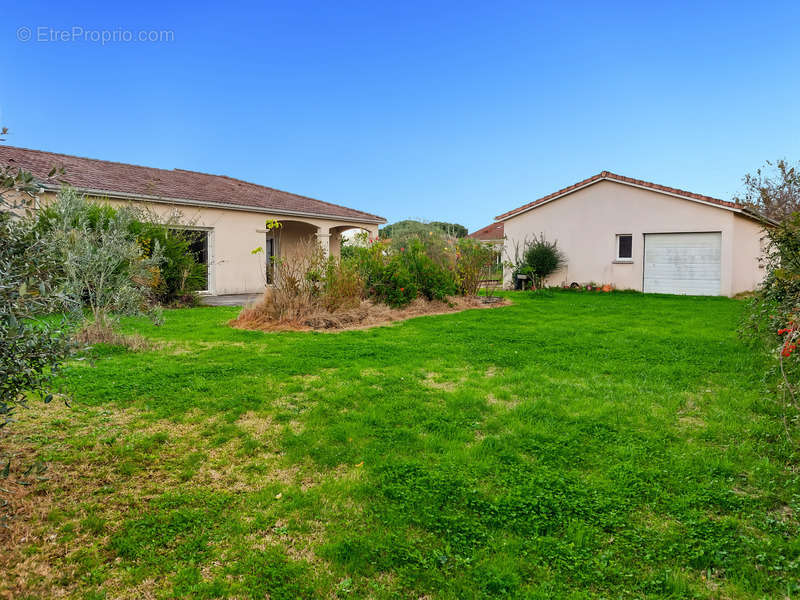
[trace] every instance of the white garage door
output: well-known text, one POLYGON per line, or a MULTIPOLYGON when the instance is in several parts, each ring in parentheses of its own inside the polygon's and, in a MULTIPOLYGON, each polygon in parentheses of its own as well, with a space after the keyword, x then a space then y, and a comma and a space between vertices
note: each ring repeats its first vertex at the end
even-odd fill
POLYGON ((675 234, 645 234, 644 284, 643 289, 645 293, 657 293, 703 295, 720 295, 721 253, 721 233, 677 233, 675 234))

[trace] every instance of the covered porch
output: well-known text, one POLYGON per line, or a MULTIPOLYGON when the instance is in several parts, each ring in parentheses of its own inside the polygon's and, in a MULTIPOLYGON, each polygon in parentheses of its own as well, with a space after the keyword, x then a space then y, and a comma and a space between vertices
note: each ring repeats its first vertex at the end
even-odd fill
POLYGON ((267 276, 267 285, 272 283, 272 267, 277 258, 290 258, 304 252, 310 243, 317 243, 325 256, 340 257, 342 245, 342 233, 351 230, 365 231, 371 237, 378 237, 378 225, 370 223, 331 221, 319 219, 301 219, 296 217, 267 219, 265 228, 258 232, 264 236, 263 241, 264 257, 267 276))

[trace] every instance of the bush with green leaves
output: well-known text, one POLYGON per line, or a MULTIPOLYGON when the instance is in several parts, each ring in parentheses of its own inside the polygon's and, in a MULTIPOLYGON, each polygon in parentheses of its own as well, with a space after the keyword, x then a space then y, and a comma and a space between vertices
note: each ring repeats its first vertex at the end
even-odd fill
POLYGON ((755 344, 756 348, 766 348, 773 359, 774 371, 771 379, 777 381, 782 414, 787 433, 791 438, 790 429, 800 425, 800 403, 798 388, 800 381, 800 356, 797 352, 797 347, 800 342, 800 213, 793 213, 776 225, 765 225, 765 233, 768 242, 763 260, 766 271, 765 279, 750 301, 742 329, 744 336, 755 344))
POLYGON ((367 296, 394 307, 405 306, 419 296, 429 300, 444 300, 458 291, 454 269, 455 254, 451 248, 447 256, 434 253, 419 239, 410 238, 405 246, 394 249, 385 242, 376 239, 366 247, 354 248, 352 257, 348 260, 353 261, 364 282, 367 296))
POLYGON ((448 257, 443 256, 439 257, 430 251, 430 247, 426 247, 422 240, 416 239, 411 239, 406 247, 401 247, 400 252, 395 254, 392 259, 397 261, 410 275, 413 282, 418 286, 419 294, 428 300, 444 300, 449 296, 454 295, 459 292, 453 267, 454 253, 450 249, 448 257))
MULTIPOLYGON (((51 398, 51 383, 66 358, 70 355, 73 345, 71 339, 74 321, 68 317, 74 312, 67 296, 62 290, 63 280, 60 259, 47 238, 38 231, 31 207, 35 196, 39 193, 39 183, 31 173, 15 165, 0 165, 0 429, 12 420, 16 409, 29 394, 38 394, 48 402, 51 398), (52 311, 66 315, 59 319, 46 317, 52 311)), ((63 173, 63 169, 53 168, 47 178, 63 173)), ((3 126, 0 130, 0 142, 9 131, 3 126)))
POLYGON ((72 316, 75 305, 65 293, 60 258, 49 241, 38 232, 31 214, 22 216, 3 209, 0 213, 0 428, 12 419, 16 407, 28 393, 37 393, 47 401, 51 398, 50 385, 62 363, 70 354, 73 348, 70 336, 76 321, 72 316), (63 313, 63 317, 47 317, 52 312, 63 313))
POLYGON ((462 238, 456 241, 456 277, 460 293, 469 296, 476 296, 483 280, 488 279, 492 276, 495 263, 496 253, 492 247, 480 241, 469 238, 462 238))
MULTIPOLYGON (((193 305, 197 303, 196 292, 206 286, 206 266, 198 262, 191 251, 191 244, 196 231, 184 227, 178 214, 161 223, 157 216, 133 206, 128 206, 118 209, 104 203, 86 201, 84 206, 72 216, 73 221, 69 226, 78 227, 80 218, 87 230, 96 232, 115 219, 116 213, 120 210, 124 211, 130 235, 138 241, 145 255, 149 257, 155 247, 159 248, 158 276, 152 280, 153 286, 151 291, 155 300, 162 304, 176 304, 193 305)), ((43 235, 53 230, 63 215, 57 214, 57 205, 51 205, 39 210, 37 228, 43 235)))
POLYGON ((541 289, 545 281, 548 277, 566 266, 566 255, 557 247, 557 241, 549 242, 543 234, 524 241, 521 252, 517 248, 517 255, 512 265, 512 280, 517 281, 519 275, 525 275, 534 289, 541 289))
POLYGON ((131 225, 131 230, 147 253, 157 246, 160 250, 159 277, 153 290, 156 300, 163 304, 195 305, 198 301, 197 292, 206 286, 207 267, 197 261, 191 250, 193 236, 198 232, 180 227, 175 227, 145 219, 140 216, 131 225))
POLYGON ((143 244, 133 232, 133 225, 136 220, 137 212, 127 206, 117 209, 93 204, 70 188, 64 187, 48 210, 46 235, 61 259, 66 294, 89 309, 96 324, 110 324, 117 314, 157 314, 153 289, 157 286, 160 276, 159 266, 162 261, 162 251, 157 241, 151 245, 143 244))

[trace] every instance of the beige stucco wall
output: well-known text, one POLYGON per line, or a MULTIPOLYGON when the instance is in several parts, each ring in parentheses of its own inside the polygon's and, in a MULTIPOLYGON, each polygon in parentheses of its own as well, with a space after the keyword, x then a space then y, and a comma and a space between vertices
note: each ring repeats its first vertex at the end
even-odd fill
MULTIPOLYGON (((358 223, 341 220, 299 217, 237 210, 187 206, 137 200, 133 205, 139 207, 145 207, 166 222, 177 212, 180 216, 180 222, 191 227, 209 230, 210 294, 258 293, 265 288, 265 257, 263 253, 253 254, 254 249, 265 246, 266 237, 265 222, 272 219, 284 222, 280 241, 279 252, 290 252, 300 237, 321 234, 321 242, 327 243, 330 229, 337 228, 331 238, 338 240, 338 228, 362 228, 377 236, 378 224, 358 223)), ((131 202, 114 199, 96 198, 92 200, 120 206, 131 202)), ((52 193, 46 192, 40 200, 45 203, 52 198, 52 193)), ((334 255, 338 254, 339 246, 331 243, 331 250, 334 255)))
POLYGON ((755 290, 761 283, 765 275, 765 267, 762 261, 764 248, 766 243, 766 232, 761 224, 751 219, 736 215, 734 222, 734 265, 732 290, 734 294, 745 291, 755 290))
MULTIPOLYGON (((644 235, 648 233, 721 232, 721 294, 730 295, 754 289, 764 276, 758 264, 760 224, 730 211, 645 189, 608 181, 601 181, 506 220, 505 260, 513 260, 514 245, 542 232, 549 241, 556 240, 567 257, 567 266, 548 280, 549 285, 592 282, 613 284, 619 289, 643 290, 643 272, 644 235), (633 260, 629 263, 616 263, 616 234, 633 234, 633 260)), ((505 270, 505 285, 511 285, 511 271, 505 270)))

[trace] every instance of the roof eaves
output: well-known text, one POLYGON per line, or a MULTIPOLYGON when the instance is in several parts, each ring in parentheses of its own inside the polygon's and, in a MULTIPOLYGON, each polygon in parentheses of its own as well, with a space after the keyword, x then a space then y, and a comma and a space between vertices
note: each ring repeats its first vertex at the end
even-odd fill
POLYGON ((703 204, 736 212, 755 219, 765 221, 766 217, 737 204, 719 199, 665 186, 623 176, 608 171, 604 171, 598 174, 513 210, 494 217, 499 221, 505 221, 533 209, 601 181, 609 181, 640 188, 703 204))
MULTIPOLYGON (((106 197, 127 200, 143 200, 152 202, 209 208, 213 208, 270 214, 316 218, 320 218, 329 220, 350 221, 361 223, 372 223, 377 224, 386 223, 386 219, 381 217, 360 217, 287 210, 217 202, 208 202, 182 198, 175 198, 113 191, 80 187, 75 187, 76 191, 94 196, 106 197)), ((62 187, 58 185, 40 182, 41 187, 48 191, 57 191, 62 187)))

